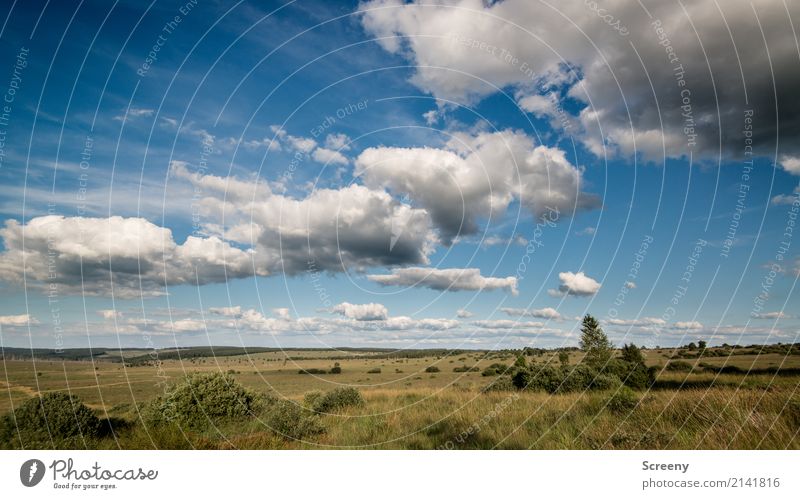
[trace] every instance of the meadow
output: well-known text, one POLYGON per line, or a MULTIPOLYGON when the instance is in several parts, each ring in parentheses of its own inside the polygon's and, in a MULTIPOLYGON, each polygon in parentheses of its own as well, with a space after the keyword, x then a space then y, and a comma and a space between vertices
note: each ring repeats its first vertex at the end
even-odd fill
POLYGON ((555 392, 500 386, 500 376, 489 373, 491 365, 511 366, 522 358, 528 369, 561 365, 563 370, 582 364, 584 354, 576 349, 565 351, 417 351, 410 353, 360 350, 300 350, 247 353, 212 351, 163 351, 157 360, 146 351, 110 352, 72 361, 43 354, 29 358, 5 351, 0 383, 0 414, 7 414, 38 396, 62 392, 75 395, 109 428, 100 437, 71 440, 67 448, 204 448, 302 449, 361 448, 394 449, 793 449, 800 448, 800 355, 790 345, 731 347, 641 350, 646 364, 655 375, 647 389, 632 391, 624 387, 555 392), (222 373, 253 395, 282 402, 280 414, 253 409, 247 418, 221 418, 201 427, 179 424, 153 425, 143 414, 153 412, 152 403, 194 373, 222 373), (320 395, 345 387, 357 389, 358 402, 315 412, 310 408, 320 395), (291 424, 302 420, 306 426, 299 431, 291 424), (495 382, 497 390, 486 389, 495 382))

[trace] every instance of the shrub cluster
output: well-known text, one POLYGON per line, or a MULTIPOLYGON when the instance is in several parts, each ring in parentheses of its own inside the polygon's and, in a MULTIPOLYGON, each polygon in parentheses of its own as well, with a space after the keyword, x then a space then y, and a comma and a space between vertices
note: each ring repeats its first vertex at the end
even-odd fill
POLYGON ((369 374, 379 374, 382 372, 380 367, 377 367, 375 368, 370 369, 366 372, 369 374))
POLYGON ((300 369, 297 374, 307 374, 318 375, 327 374, 327 371, 323 369, 315 368, 309 368, 305 369, 300 369))
POLYGON ((437 366, 427 366, 425 370, 426 373, 436 373, 440 372, 440 368, 437 366))
POLYGON ((41 449, 56 448, 85 448, 87 441, 100 437, 103 429, 102 423, 90 408, 83 404, 77 396, 59 392, 52 392, 28 400, 0 420, 0 441, 3 447, 16 448, 37 448, 41 449))
POLYGON ((604 390, 615 389, 622 385, 635 389, 644 389, 652 385, 655 379, 655 369, 646 367, 642 364, 628 362, 617 359, 613 359, 600 369, 586 364, 580 364, 573 366, 536 366, 524 369, 517 369, 509 376, 514 387, 521 390, 544 391, 551 393, 564 393, 589 390, 604 390))
POLYGON ((345 408, 355 406, 360 406, 364 404, 364 399, 357 389, 350 387, 342 387, 323 394, 306 395, 305 402, 309 404, 312 410, 317 413, 330 413, 345 408))
POLYGON ((479 368, 477 366, 473 367, 472 367, 464 365, 459 367, 455 367, 452 371, 458 373, 471 372, 479 372, 479 368))
POLYGON ((507 372, 509 368, 506 364, 498 363, 494 363, 484 369, 481 376, 497 376, 503 374, 507 372))
POLYGON ((142 417, 145 423, 153 425, 172 423, 178 424, 183 428, 194 430, 204 430, 210 426, 245 419, 253 416, 263 408, 266 400, 242 386, 231 374, 213 373, 198 373, 186 377, 182 382, 172 387, 164 396, 160 396, 143 408, 142 417))

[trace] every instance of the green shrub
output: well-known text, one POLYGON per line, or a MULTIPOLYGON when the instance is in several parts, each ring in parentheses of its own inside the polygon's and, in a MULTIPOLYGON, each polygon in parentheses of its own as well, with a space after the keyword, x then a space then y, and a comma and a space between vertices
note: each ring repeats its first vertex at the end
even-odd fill
POLYGON ((506 364, 498 363, 494 363, 489 366, 482 371, 482 376, 497 376, 505 373, 508 371, 508 367, 506 364))
POLYGON ((147 424, 161 424, 173 422, 187 429, 202 430, 212 425, 249 418, 262 409, 266 403, 265 399, 246 389, 229 374, 215 373, 208 374, 198 373, 186 377, 181 383, 171 388, 165 395, 158 398, 146 406, 142 412, 143 421, 147 424))
POLYGON ((294 440, 301 439, 324 432, 318 419, 313 413, 294 402, 287 400, 276 400, 268 407, 261 417, 261 421, 273 432, 285 438, 294 440))
POLYGON ((327 374, 327 371, 323 369, 315 368, 309 368, 305 369, 300 369, 297 374, 309 374, 316 375, 327 374))
POLYGON ((322 395, 314 401, 313 408, 314 412, 321 413, 330 413, 343 408, 354 406, 360 406, 364 404, 364 399, 357 389, 350 387, 338 388, 322 395))
POLYGON ((101 437, 103 426, 92 410, 83 404, 77 396, 61 392, 52 392, 28 400, 16 408, 13 413, 6 414, 0 422, 0 440, 4 447, 17 448, 59 449, 86 448, 85 441, 101 437))
POLYGON ((437 366, 427 366, 425 370, 426 373, 436 373, 440 372, 440 368, 437 366))
POLYGON ((682 371, 689 372, 693 370, 693 365, 685 361, 670 361, 666 366, 666 371, 682 371))
POLYGON ((337 362, 330 370, 330 374, 340 374, 342 373, 342 369, 337 362))
POLYGON ((482 392, 501 391, 513 391, 517 390, 517 388, 512 380, 511 376, 507 376, 503 375, 496 378, 490 383, 485 387, 483 388, 482 392))
POLYGON ((472 367, 464 365, 463 366, 457 367, 453 369, 453 372, 459 373, 470 372, 478 372, 480 368, 476 367, 472 367))
POLYGON ((307 392, 304 396, 303 405, 308 408, 313 408, 316 402, 324 395, 322 391, 314 390, 315 391, 307 392))
POLYGON ((622 386, 612 394, 608 401, 607 406, 610 411, 617 413, 623 413, 628 412, 635 408, 639 402, 639 398, 635 392, 630 388, 626 386, 622 386))
POLYGON ((375 367, 377 368, 373 368, 367 371, 368 374, 380 374, 382 371, 380 367, 375 367))

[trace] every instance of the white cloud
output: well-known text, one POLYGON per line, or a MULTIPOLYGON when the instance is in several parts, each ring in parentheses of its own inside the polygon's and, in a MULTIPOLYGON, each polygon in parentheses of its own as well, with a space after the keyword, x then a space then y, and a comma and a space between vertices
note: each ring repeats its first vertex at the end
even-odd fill
POLYGON ((800 175, 800 156, 783 155, 779 159, 780 166, 786 171, 791 174, 796 175, 800 175))
POLYGON ((100 309, 95 312, 102 317, 106 320, 111 320, 121 318, 122 316, 121 312, 113 309, 100 309))
POLYGON ((142 294, 147 296, 164 293, 164 285, 222 282, 226 279, 268 274, 265 270, 252 268, 252 251, 239 249, 216 237, 205 238, 190 236, 181 244, 176 243, 170 230, 156 225, 142 218, 125 218, 117 216, 104 218, 68 217, 49 215, 31 219, 25 226, 14 220, 7 220, 0 233, 5 250, 0 255, 0 281, 22 283, 24 268, 26 281, 29 286, 43 288, 53 285, 69 293, 83 293, 94 295, 114 293, 124 299, 142 294))
POLYGON ((133 118, 144 117, 149 117, 153 115, 155 111, 152 109, 131 107, 126 111, 127 115, 124 113, 113 117, 113 119, 119 121, 123 121, 127 118, 129 120, 133 118))
POLYGON ((795 44, 784 42, 790 19, 800 17, 799 2, 760 2, 754 7, 748 2, 683 1, 678 9, 670 2, 655 2, 644 7, 636 0, 616 0, 602 3, 602 16, 579 1, 549 5, 523 0, 445 0, 436 2, 387 0, 373 0, 360 3, 361 24, 384 50, 405 58, 416 68, 410 82, 437 98, 469 104, 510 87, 521 108, 540 117, 550 117, 554 130, 570 126, 566 132, 600 156, 606 148, 625 154, 641 151, 654 158, 689 154, 687 133, 697 133, 695 153, 717 154, 717 137, 723 137, 723 147, 729 155, 740 150, 738 129, 745 102, 755 115, 755 143, 770 144, 779 136, 780 143, 797 150, 796 133, 800 104, 793 91, 800 79, 795 44), (684 132, 685 119, 674 68, 679 63, 689 69, 680 77, 690 91, 692 130, 684 132), (556 91, 586 105, 578 113, 555 108, 546 97, 556 91), (714 71, 693 71, 689 68, 706 68, 710 60, 714 71), (688 21, 695 36, 684 36, 688 21), (739 82, 720 89, 719 81, 739 82), (671 63, 670 53, 680 60, 671 63), (775 100, 782 104, 778 115, 775 100))
POLYGON ((314 161, 325 164, 348 164, 349 161, 343 154, 336 150, 324 148, 315 148, 312 154, 314 161))
POLYGON ((346 134, 340 133, 333 134, 328 134, 325 139, 324 144, 326 148, 335 150, 340 151, 346 151, 350 149, 350 138, 346 134))
POLYGON ((367 186, 409 196, 427 210, 447 243, 458 236, 477 232, 479 218, 497 217, 505 212, 511 202, 517 199, 536 216, 554 210, 566 216, 577 210, 599 207, 599 198, 582 192, 583 181, 581 170, 572 165, 561 150, 541 145, 536 146, 531 138, 520 132, 506 130, 498 132, 481 132, 475 135, 462 132, 454 132, 444 148, 430 148, 374 147, 364 150, 356 159, 355 175, 361 177, 367 186))
POLYGON ((481 276, 479 268, 457 268, 443 269, 416 267, 394 269, 390 275, 367 275, 368 279, 383 286, 403 286, 407 287, 418 286, 444 291, 479 290, 488 290, 503 289, 517 295, 517 278, 512 276, 503 278, 487 277, 481 276))
POLYGON ((471 312, 467 310, 463 309, 459 309, 457 312, 457 317, 462 318, 468 318, 473 316, 474 314, 471 312))
POLYGON ((630 289, 636 289, 636 287, 637 287, 635 283, 631 281, 625 281, 624 286, 625 288, 630 289))
POLYGON ((38 324, 38 320, 32 317, 28 314, 23 314, 19 315, 10 315, 0 316, 0 326, 10 326, 12 327, 25 326, 29 324, 38 324))
POLYGON ((545 319, 562 320, 563 316, 558 311, 551 307, 548 307, 540 309, 531 309, 533 310, 526 309, 505 307, 500 309, 504 313, 510 316, 528 317, 545 318, 545 319))
POLYGON ((298 137, 290 135, 287 135, 286 140, 290 147, 295 150, 306 154, 310 153, 318 145, 314 139, 305 137, 298 137))
POLYGON ((209 308, 209 312, 213 314, 218 315, 233 317, 240 316, 242 312, 241 306, 235 306, 231 307, 213 307, 209 308))
POLYGON ((343 302, 332 307, 331 312, 340 314, 348 318, 360 321, 367 321, 386 320, 388 317, 388 309, 383 305, 378 303, 356 304, 352 304, 347 302, 343 302))
POLYGON ((560 272, 559 277, 561 284, 557 290, 552 289, 547 292, 552 296, 562 296, 566 295, 575 296, 591 296, 597 293, 601 286, 599 282, 588 276, 583 272, 560 272))
POLYGON ((798 186, 793 190, 793 194, 789 195, 781 194, 774 196, 771 200, 772 205, 791 205, 795 203, 800 203, 800 186, 798 186))
POLYGON ((594 227, 587 227, 583 229, 575 232, 576 235, 581 236, 590 236, 595 234, 596 230, 594 227))
POLYGON ((644 318, 632 319, 607 319, 608 324, 612 325, 621 326, 635 326, 639 327, 660 326, 664 326, 667 324, 665 320, 655 317, 642 317, 644 318))
POLYGON ((425 211, 396 201, 389 193, 355 184, 339 189, 316 189, 302 199, 274 193, 264 181, 249 180, 192 173, 183 165, 177 164, 172 167, 173 174, 197 187, 205 195, 197 202, 203 219, 209 221, 203 228, 230 241, 253 247, 255 267, 264 272, 293 274, 312 271, 342 271, 346 268, 361 272, 368 267, 426 263, 437 242, 430 218, 425 211), (403 225, 402 234, 392 233, 393 224, 403 225), (212 222, 226 222, 225 230, 212 222))
POLYGON ((282 320, 291 320, 291 315, 289 309, 284 307, 280 307, 282 308, 276 308, 272 309, 272 313, 277 317, 282 320))
POLYGON ((501 319, 499 320, 488 320, 474 321, 472 324, 481 328, 488 329, 515 329, 538 328, 545 326, 540 322, 524 322, 505 319, 501 319))
POLYGON ((695 321, 678 321, 673 324, 672 328, 679 330, 700 330, 704 327, 702 323, 695 321))
POLYGON ((784 313, 785 312, 777 311, 779 312, 755 313, 750 315, 755 319, 767 319, 771 320, 780 319, 785 319, 792 318, 792 316, 784 313))

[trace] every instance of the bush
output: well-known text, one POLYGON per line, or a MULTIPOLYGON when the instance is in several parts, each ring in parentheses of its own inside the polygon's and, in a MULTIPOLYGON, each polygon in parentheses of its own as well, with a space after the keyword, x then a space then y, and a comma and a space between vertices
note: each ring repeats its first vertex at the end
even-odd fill
POLYGON ((83 404, 77 396, 59 392, 54 392, 30 399, 2 418, 0 422, 0 439, 4 447, 49 449, 56 448, 87 448, 85 441, 101 437, 102 424, 93 411, 83 404))
POLYGON ((342 370, 338 363, 330 370, 330 374, 341 374, 342 372, 342 370))
POLYGON ((245 419, 251 417, 263 407, 265 400, 254 393, 246 389, 229 374, 215 373, 208 374, 198 373, 186 377, 183 382, 171 388, 165 396, 159 397, 145 407, 141 414, 146 424, 162 424, 172 422, 189 429, 198 430, 206 429, 210 425, 245 419))
POLYGON ((506 364, 498 363, 494 363, 489 366, 482 371, 482 376, 497 376, 504 373, 508 370, 508 366, 506 364))
POLYGON ((305 369, 300 369, 297 374, 309 374, 316 375, 327 374, 327 371, 323 369, 313 368, 309 368, 305 369))
POLYGON ((608 401, 607 406, 612 412, 619 413, 628 412, 635 408, 639 402, 639 398, 633 390, 627 386, 623 386, 612 394, 608 401))
POLYGON ((313 408, 316 402, 323 396, 323 392, 318 390, 313 390, 315 391, 307 392, 304 396, 303 405, 308 408, 313 408))
POLYGON ((512 380, 511 376, 500 376, 495 379, 482 390, 483 392, 500 391, 515 391, 517 388, 512 380))
POLYGON ((470 372, 478 372, 480 368, 476 367, 471 367, 464 365, 463 366, 457 367, 453 369, 453 372, 459 373, 470 372))
POLYGON ((425 370, 426 373, 436 373, 440 372, 440 368, 436 366, 427 366, 425 370))
POLYGON ((367 371, 368 374, 379 374, 382 372, 381 368, 377 367, 375 368, 373 368, 367 371))
POLYGON ((672 361, 667 364, 666 369, 668 371, 682 371, 689 372, 693 370, 693 365, 685 361, 672 361))
POLYGON ((613 375, 617 377, 627 386, 634 389, 645 389, 651 386, 655 381, 657 372, 657 368, 649 368, 640 363, 633 363, 618 359, 613 359, 607 363, 603 370, 604 373, 613 375))
POLYGON ((318 418, 308 410, 289 400, 277 400, 270 405, 263 415, 261 419, 269 429, 285 438, 295 440, 318 434, 323 432, 323 428, 320 424, 318 418))
POLYGON ((346 388, 339 388, 322 395, 315 400, 312 407, 313 411, 319 413, 330 413, 343 408, 354 406, 360 406, 364 404, 364 399, 358 390, 354 388, 348 387, 346 388))

